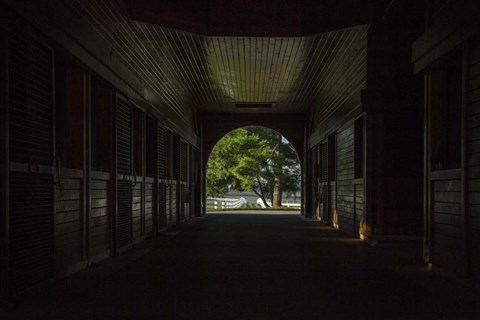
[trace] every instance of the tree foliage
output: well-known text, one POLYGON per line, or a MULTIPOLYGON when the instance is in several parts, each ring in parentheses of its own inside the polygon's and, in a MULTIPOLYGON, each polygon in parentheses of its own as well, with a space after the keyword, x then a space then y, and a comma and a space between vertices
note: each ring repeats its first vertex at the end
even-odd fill
POLYGON ((207 164, 207 196, 221 196, 232 189, 240 191, 252 191, 260 197, 266 206, 266 199, 270 197, 274 206, 280 206, 282 191, 293 192, 297 191, 300 177, 300 166, 293 146, 278 133, 270 129, 262 127, 245 127, 231 132, 222 138, 213 149, 207 164))

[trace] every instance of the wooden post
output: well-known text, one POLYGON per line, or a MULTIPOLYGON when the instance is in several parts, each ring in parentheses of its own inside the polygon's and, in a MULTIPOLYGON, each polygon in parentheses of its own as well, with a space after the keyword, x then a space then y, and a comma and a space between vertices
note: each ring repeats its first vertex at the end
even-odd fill
POLYGON ((470 266, 470 257, 469 238, 468 234, 469 230, 468 207, 468 160, 467 137, 468 132, 467 115, 469 80, 469 54, 468 47, 466 44, 463 49, 462 62, 462 93, 461 116, 461 185, 462 189, 461 202, 462 227, 464 262, 463 267, 466 278, 469 277, 471 273, 470 266))
POLYGON ((84 123, 83 130, 84 134, 83 155, 83 165, 84 177, 83 192, 84 224, 83 236, 84 234, 84 242, 83 259, 90 259, 90 254, 89 249, 90 243, 89 239, 90 233, 91 200, 91 127, 91 74, 85 72, 84 75, 84 123))
POLYGON ((9 129, 8 94, 8 41, 3 29, 0 29, 0 118, 0 205, 0 298, 6 297, 8 293, 8 268, 9 246, 9 170, 8 166, 9 160, 9 129))
POLYGON ((432 258, 432 230, 433 224, 431 210, 431 196, 430 167, 430 158, 431 140, 430 134, 431 122, 430 111, 431 113, 430 96, 431 92, 430 87, 430 75, 425 75, 424 86, 424 106, 425 104, 424 113, 424 260, 431 268, 432 258))

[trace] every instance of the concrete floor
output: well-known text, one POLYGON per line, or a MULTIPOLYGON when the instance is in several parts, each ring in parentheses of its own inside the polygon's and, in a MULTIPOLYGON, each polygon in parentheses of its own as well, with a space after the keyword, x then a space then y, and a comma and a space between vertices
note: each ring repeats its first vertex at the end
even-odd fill
POLYGON ((428 271, 421 262, 421 244, 416 242, 404 243, 381 243, 374 247, 324 226, 318 222, 306 220, 295 214, 269 212, 265 214, 244 213, 236 211, 209 215, 180 226, 177 230, 145 243, 125 254, 103 261, 98 265, 61 281, 51 290, 14 305, 0 313, 0 319, 266 319, 480 319, 480 297, 478 289, 465 281, 456 281, 428 271))

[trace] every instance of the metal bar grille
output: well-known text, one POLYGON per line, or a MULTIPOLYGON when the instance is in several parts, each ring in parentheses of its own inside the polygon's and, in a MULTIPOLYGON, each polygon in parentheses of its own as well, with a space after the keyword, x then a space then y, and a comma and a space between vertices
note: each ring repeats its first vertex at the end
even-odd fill
POLYGON ((177 185, 178 184, 174 183, 170 186, 170 219, 171 217, 170 223, 175 225, 178 221, 179 215, 178 217, 177 206, 177 185))
POLYGON ((116 249, 124 247, 132 242, 132 187, 130 179, 132 172, 132 132, 131 125, 132 109, 130 104, 122 98, 118 97, 117 102, 116 130, 117 134, 117 196, 116 238, 116 249))
POLYGON ((321 180, 322 182, 326 182, 328 179, 328 142, 324 142, 321 146, 321 180))
MULTIPOLYGON (((10 32, 12 36, 8 39, 9 117, 10 161, 27 165, 43 165, 48 167, 52 165, 54 156, 53 143, 53 51, 26 32, 15 30, 10 32)), ((53 227, 54 201, 53 175, 49 174, 11 171, 9 175, 9 254, 9 272, 8 289, 11 296, 19 295, 36 286, 41 285, 52 279, 54 275, 54 232, 53 227)))
POLYGON ((132 170, 131 157, 132 144, 131 139, 131 106, 127 102, 120 98, 118 98, 117 101, 117 166, 117 173, 125 175, 131 175, 132 170))
POLYGON ((180 176, 181 165, 180 164, 180 139, 178 135, 174 135, 173 138, 173 179, 175 180, 179 180, 180 176))
POLYGON ((158 147, 158 178, 161 179, 166 179, 166 129, 163 127, 159 125, 157 131, 158 140, 157 138, 158 147))
POLYGON ((9 105, 10 127, 10 160, 14 162, 31 163, 45 165, 52 165, 53 159, 53 88, 52 79, 53 65, 51 49, 38 43, 35 39, 26 35, 12 37, 8 40, 9 52, 8 56, 9 64, 9 105))
POLYGON ((179 160, 180 178, 179 176, 180 181, 186 181, 186 143, 185 143, 181 141, 179 147, 179 160))

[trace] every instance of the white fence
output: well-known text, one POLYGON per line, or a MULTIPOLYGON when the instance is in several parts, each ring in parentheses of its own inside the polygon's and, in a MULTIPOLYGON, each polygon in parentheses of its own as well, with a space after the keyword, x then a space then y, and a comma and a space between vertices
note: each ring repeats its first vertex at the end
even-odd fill
MULTIPOLYGON (((298 208, 302 205, 299 203, 295 203, 287 201, 288 202, 282 202, 282 207, 289 207, 287 208, 293 207, 298 208)), ((263 202, 261 198, 258 198, 256 203, 262 208, 266 208, 266 207, 263 202)), ((270 206, 272 205, 270 201, 266 201, 266 203, 270 206)))
POLYGON ((207 198, 207 200, 213 201, 213 205, 214 209, 238 208, 247 203, 247 201, 245 198, 242 197, 238 199, 228 198, 207 198))

